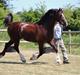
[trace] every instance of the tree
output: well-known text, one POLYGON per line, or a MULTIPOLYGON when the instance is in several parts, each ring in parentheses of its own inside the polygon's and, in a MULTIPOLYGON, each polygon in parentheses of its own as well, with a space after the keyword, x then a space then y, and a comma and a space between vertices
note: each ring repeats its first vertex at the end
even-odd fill
POLYGON ((64 13, 68 22, 68 27, 67 31, 68 29, 76 31, 80 30, 80 8, 72 8, 71 6, 69 7, 68 5, 68 7, 64 9, 64 13))
POLYGON ((38 4, 37 8, 36 9, 30 8, 28 11, 24 10, 24 11, 20 13, 21 12, 17 13, 20 15, 22 21, 29 22, 34 22, 35 23, 40 20, 41 16, 44 15, 45 11, 46 11, 46 7, 45 4, 38 4))
POLYGON ((0 0, 0 8, 3 7, 4 9, 8 7, 9 4, 8 3, 9 0, 0 0))
POLYGON ((8 1, 10 0, 0 0, 0 27, 3 27, 3 22, 4 18, 9 11, 8 6, 9 6, 8 1), (5 9, 6 9, 6 10, 5 11, 5 9))
POLYGON ((75 8, 77 9, 74 9, 72 17, 74 20, 74 26, 75 26, 74 30, 80 30, 80 8, 75 8))

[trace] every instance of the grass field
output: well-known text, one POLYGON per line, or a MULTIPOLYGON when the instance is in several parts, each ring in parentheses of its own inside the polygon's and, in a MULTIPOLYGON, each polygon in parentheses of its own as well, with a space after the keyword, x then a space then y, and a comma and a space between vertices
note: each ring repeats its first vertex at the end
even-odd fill
POLYGON ((24 65, 19 59, 19 55, 15 52, 11 53, 7 53, 4 57, 0 59, 0 75, 80 75, 80 56, 78 55, 69 55, 69 58, 70 64, 64 64, 66 65, 62 64, 60 65, 56 64, 55 59, 55 54, 49 53, 51 54, 46 54, 42 56, 37 60, 33 62, 29 60, 29 59, 33 52, 36 52, 33 50, 28 50, 30 49, 23 51, 22 49, 22 53, 25 55, 27 61, 24 65))

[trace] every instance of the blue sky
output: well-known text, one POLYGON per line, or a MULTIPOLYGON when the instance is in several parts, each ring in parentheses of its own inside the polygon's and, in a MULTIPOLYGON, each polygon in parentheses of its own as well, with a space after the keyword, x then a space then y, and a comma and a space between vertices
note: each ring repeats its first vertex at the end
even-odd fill
POLYGON ((80 1, 78 0, 14 0, 10 1, 10 4, 12 4, 14 8, 13 7, 13 12, 16 12, 24 10, 22 9, 28 10, 32 7, 34 9, 37 7, 35 6, 41 2, 45 2, 46 6, 47 6, 47 10, 53 8, 63 8, 69 4, 74 5, 76 6, 74 7, 80 7, 80 3, 79 5, 80 1))

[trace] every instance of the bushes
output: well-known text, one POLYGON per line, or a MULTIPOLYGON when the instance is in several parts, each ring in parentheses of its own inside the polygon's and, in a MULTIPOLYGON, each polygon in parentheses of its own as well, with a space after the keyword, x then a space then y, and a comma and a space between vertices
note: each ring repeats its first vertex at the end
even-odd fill
POLYGON ((76 8, 72 9, 70 8, 66 8, 65 10, 64 8, 64 13, 68 22, 68 29, 72 30, 73 31, 80 31, 80 8, 76 8))

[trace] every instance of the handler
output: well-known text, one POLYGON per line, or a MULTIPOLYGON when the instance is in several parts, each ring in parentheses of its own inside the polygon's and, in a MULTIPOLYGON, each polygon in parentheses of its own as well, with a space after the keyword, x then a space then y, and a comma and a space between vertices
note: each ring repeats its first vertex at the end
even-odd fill
POLYGON ((54 43, 59 52, 60 48, 61 48, 62 53, 63 57, 63 62, 64 64, 68 64, 69 62, 68 63, 68 58, 67 51, 62 38, 62 31, 63 29, 62 24, 61 26, 59 22, 57 22, 54 27, 54 37, 51 43, 54 43))

